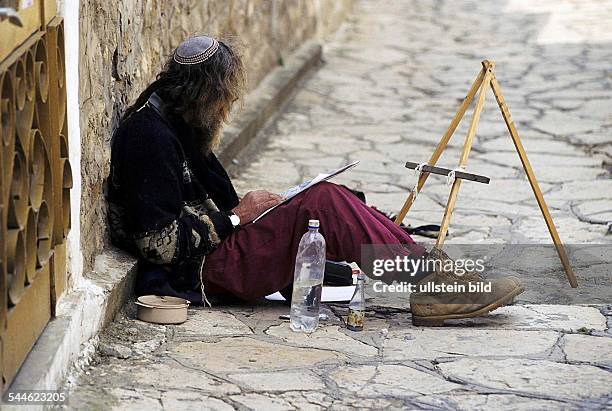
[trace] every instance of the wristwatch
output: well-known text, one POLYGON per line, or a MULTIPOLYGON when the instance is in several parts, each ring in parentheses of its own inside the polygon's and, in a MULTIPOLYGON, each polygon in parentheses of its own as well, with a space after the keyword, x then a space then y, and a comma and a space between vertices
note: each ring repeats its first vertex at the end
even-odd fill
POLYGON ((239 216, 232 212, 233 211, 228 211, 227 214, 229 218, 234 229, 239 228, 240 226, 240 220, 239 216))

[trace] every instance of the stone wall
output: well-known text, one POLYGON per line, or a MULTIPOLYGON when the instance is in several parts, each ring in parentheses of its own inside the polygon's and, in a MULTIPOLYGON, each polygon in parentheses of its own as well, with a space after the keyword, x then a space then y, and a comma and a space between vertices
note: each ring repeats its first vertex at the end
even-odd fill
POLYGON ((183 39, 194 34, 208 34, 216 36, 237 36, 243 44, 249 79, 249 88, 253 89, 268 72, 283 61, 283 57, 289 54, 309 38, 327 35, 338 27, 350 5, 350 0, 175 0, 171 1, 153 0, 138 1, 124 0, 111 3, 100 0, 80 1, 80 68, 79 89, 82 162, 81 238, 86 272, 91 269, 95 256, 106 244, 106 212, 102 185, 109 171, 110 139, 120 115, 154 77, 164 60, 183 39))

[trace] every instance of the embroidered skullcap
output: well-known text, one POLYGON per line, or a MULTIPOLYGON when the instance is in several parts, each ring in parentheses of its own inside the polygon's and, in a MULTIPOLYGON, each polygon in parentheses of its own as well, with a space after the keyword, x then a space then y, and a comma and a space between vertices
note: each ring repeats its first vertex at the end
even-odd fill
POLYGON ((210 58, 219 48, 219 42, 214 38, 206 36, 196 36, 188 39, 181 43, 175 51, 173 57, 176 62, 180 64, 189 65, 198 64, 203 62, 210 58))

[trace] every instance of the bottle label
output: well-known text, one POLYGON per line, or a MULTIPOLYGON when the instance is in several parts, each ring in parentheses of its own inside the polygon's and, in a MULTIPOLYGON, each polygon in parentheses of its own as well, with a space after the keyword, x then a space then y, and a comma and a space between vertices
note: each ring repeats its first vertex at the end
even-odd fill
POLYGON ((363 329, 364 323, 365 313, 364 311, 360 311, 349 309, 349 312, 347 320, 347 328, 355 330, 359 330, 363 329))

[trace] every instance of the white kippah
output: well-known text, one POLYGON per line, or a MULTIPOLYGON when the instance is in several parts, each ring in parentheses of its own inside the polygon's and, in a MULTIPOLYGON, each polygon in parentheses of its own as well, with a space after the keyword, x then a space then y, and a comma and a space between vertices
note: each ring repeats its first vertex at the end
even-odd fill
POLYGON ((173 57, 174 61, 180 64, 189 65, 198 64, 203 62, 210 58, 219 48, 219 42, 214 38, 206 36, 196 36, 198 37, 193 37, 186 40, 178 46, 174 53, 173 57))

